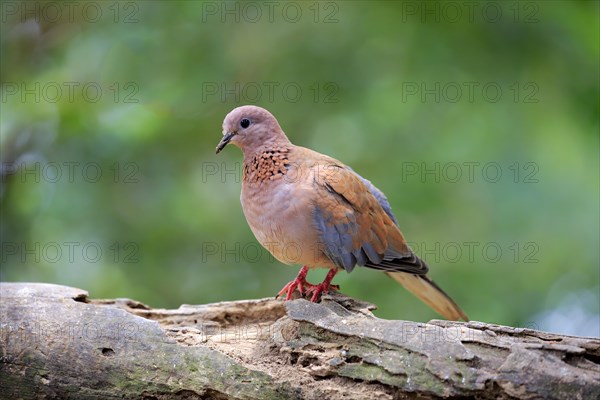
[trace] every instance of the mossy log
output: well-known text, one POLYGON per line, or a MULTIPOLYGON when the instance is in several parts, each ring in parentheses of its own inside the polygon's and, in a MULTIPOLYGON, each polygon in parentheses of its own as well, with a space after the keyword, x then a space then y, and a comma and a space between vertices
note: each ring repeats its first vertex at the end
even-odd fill
POLYGON ((153 309, 130 299, 92 300, 84 290, 50 284, 0 283, 0 399, 112 399, 404 399, 470 398, 491 399, 600 399, 600 340, 473 322, 463 323, 434 320, 427 323, 383 320, 372 316, 373 306, 338 294, 324 296, 320 304, 298 299, 287 302, 271 299, 237 301, 195 306, 183 305, 177 310, 153 309))

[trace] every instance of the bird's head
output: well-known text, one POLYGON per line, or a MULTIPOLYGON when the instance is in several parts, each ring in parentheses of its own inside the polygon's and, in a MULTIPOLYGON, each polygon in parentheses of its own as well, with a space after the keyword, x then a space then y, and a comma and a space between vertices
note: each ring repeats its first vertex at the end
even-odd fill
POLYGON ((265 145, 274 144, 284 141, 289 142, 276 119, 269 111, 260 107, 248 105, 233 109, 225 118, 223 124, 223 136, 216 149, 216 153, 219 153, 229 142, 241 148, 244 153, 251 152, 265 145))

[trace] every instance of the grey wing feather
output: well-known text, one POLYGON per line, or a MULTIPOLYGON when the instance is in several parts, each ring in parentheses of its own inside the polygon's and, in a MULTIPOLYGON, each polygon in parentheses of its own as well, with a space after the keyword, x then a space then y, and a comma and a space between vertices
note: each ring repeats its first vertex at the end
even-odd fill
POLYGON ((351 272, 357 263, 357 257, 352 250, 352 237, 349 232, 351 228, 349 224, 329 224, 321 209, 317 207, 313 218, 317 228, 321 234, 321 239, 323 246, 322 250, 330 260, 340 267, 345 269, 347 272, 351 272))
POLYGON ((368 180, 364 178, 358 174, 356 174, 363 182, 376 199, 386 213, 392 220, 398 226, 398 222, 392 212, 391 207, 387 198, 382 191, 377 188, 368 180))
MULTIPOLYGON (((351 218, 351 223, 337 224, 331 224, 320 209, 316 207, 314 217, 317 228, 321 233, 321 238, 324 244, 324 253, 338 266, 350 273, 358 265, 389 272, 406 272, 419 275, 425 275, 428 271, 427 265, 411 251, 407 253, 388 248, 384 254, 378 254, 370 244, 366 243, 356 250, 352 250, 353 244, 351 233, 357 232, 356 218, 351 218)), ((397 220, 391 211, 391 207, 385 195, 368 180, 358 174, 348 167, 348 169, 358 176, 394 223, 398 225, 397 220)), ((329 186, 328 191, 333 195, 339 196, 341 201, 349 202, 348 200, 336 192, 329 186)))
MULTIPOLYGON (((364 265, 371 268, 391 272, 407 272, 419 275, 425 275, 428 271, 428 267, 425 262, 418 257, 411 251, 407 254, 396 252, 389 248, 384 255, 383 259, 377 263, 372 259, 364 265)), ((393 214, 388 200, 384 193, 376 187, 368 180, 357 174, 365 184, 386 213, 397 226, 398 222, 393 214)))

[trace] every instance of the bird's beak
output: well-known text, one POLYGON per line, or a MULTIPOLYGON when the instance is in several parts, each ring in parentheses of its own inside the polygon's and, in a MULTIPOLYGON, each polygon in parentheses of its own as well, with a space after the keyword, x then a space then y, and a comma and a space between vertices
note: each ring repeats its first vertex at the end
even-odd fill
POLYGON ((216 154, 218 154, 230 141, 236 133, 237 132, 228 132, 224 133, 223 137, 219 143, 216 148, 216 154))

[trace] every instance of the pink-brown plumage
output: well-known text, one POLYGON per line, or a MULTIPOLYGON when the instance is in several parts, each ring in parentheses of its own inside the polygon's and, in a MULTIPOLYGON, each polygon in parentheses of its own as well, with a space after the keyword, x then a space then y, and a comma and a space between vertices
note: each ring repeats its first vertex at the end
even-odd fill
POLYGON ((338 270, 344 269, 350 272, 357 265, 383 270, 447 319, 468 319, 462 310, 438 287, 425 275, 429 267, 409 249, 384 195, 370 183, 338 160, 291 143, 276 120, 267 110, 254 106, 243 106, 235 109, 226 116, 223 125, 223 138, 216 149, 218 153, 230 142, 243 150, 244 160, 241 199, 242 207, 248 223, 257 240, 280 261, 287 264, 301 264, 305 266, 296 279, 283 289, 289 299, 293 290, 299 289, 301 293, 310 292, 314 302, 321 292, 329 289, 331 280, 338 270), (330 268, 330 273, 321 285, 310 285, 305 279, 307 268, 315 267, 330 268))

